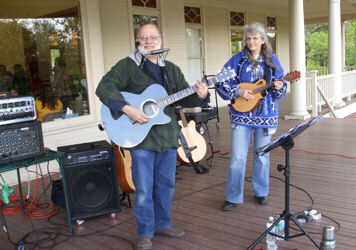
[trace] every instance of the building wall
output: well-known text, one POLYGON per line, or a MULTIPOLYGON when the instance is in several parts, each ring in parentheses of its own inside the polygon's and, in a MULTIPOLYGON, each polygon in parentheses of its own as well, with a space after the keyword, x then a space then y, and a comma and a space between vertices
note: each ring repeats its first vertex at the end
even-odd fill
POLYGON ((161 13, 162 27, 163 44, 165 48, 169 48, 170 51, 167 57, 167 60, 171 61, 180 66, 181 70, 185 73, 187 79, 187 73, 188 71, 187 56, 186 37, 185 33, 184 12, 184 6, 183 1, 179 0, 165 0, 161 2, 162 9, 161 13))
POLYGON ((101 2, 100 7, 101 27, 102 31, 103 47, 104 58, 105 68, 106 73, 112 66, 116 64, 118 60, 128 55, 132 48, 131 49, 132 44, 129 26, 130 22, 129 17, 130 12, 128 6, 128 0, 106 0, 101 2))

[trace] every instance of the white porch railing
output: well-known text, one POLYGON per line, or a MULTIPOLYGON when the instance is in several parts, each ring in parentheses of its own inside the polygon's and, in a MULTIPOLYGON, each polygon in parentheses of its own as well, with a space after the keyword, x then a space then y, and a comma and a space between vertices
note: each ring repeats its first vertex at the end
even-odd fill
MULTIPOLYGON (((317 72, 317 76, 321 76, 328 75, 328 68, 326 67, 317 67, 315 68, 307 68, 306 70, 308 73, 316 70, 317 72)), ((344 68, 344 72, 356 70, 356 66, 345 66, 344 68)))
MULTIPOLYGON (((334 75, 317 76, 318 72, 316 70, 307 73, 306 84, 307 100, 307 109, 312 111, 312 117, 316 117, 321 110, 322 105, 326 104, 322 96, 317 89, 318 85, 324 96, 333 108, 335 98, 332 83, 333 85, 333 81, 334 75)), ((356 70, 345 72, 341 72, 342 78, 342 98, 346 98, 346 100, 351 100, 352 95, 356 94, 356 70)))

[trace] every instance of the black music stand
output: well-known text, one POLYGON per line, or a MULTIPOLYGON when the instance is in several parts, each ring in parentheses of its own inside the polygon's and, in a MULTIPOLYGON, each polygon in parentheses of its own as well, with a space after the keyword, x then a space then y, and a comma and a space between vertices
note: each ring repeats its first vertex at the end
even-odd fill
POLYGON ((283 135, 273 142, 255 151, 258 156, 263 155, 276 147, 281 146, 285 151, 285 166, 281 165, 277 167, 278 171, 284 171, 285 179, 285 209, 278 219, 255 241, 252 245, 248 247, 248 250, 251 250, 284 218, 285 224, 285 236, 283 237, 277 235, 272 233, 271 234, 277 237, 282 238, 287 241, 292 238, 304 235, 306 235, 314 244, 319 249, 319 244, 301 225, 290 211, 289 204, 289 198, 290 189, 289 191, 290 181, 290 175, 289 154, 289 150, 294 147, 294 143, 293 138, 295 137, 324 117, 324 115, 315 118, 309 121, 301 123, 296 126, 283 135), (290 236, 289 233, 289 220, 292 220, 300 229, 303 233, 298 234, 290 236))

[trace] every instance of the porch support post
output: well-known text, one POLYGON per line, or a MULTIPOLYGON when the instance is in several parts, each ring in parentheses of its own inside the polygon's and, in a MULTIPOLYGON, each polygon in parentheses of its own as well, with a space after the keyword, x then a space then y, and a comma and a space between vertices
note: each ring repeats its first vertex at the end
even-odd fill
POLYGON ((329 43, 329 73, 334 75, 333 81, 334 99, 333 103, 335 107, 340 107, 345 106, 345 102, 342 99, 342 79, 341 75, 342 69, 342 48, 341 19, 340 0, 329 0, 329 35, 328 39, 329 43))
POLYGON ((307 112, 306 103, 306 75, 305 52, 304 22, 303 1, 297 0, 289 0, 289 19, 290 24, 289 31, 289 36, 290 70, 292 71, 296 70, 301 72, 301 79, 294 83, 290 85, 291 89, 291 113, 283 118, 287 119, 293 119, 304 120, 310 118, 310 114, 307 112))

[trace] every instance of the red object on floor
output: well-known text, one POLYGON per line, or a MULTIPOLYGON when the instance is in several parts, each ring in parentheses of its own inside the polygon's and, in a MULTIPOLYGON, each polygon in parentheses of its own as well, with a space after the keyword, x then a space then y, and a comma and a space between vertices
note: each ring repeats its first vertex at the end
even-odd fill
POLYGON ((356 113, 352 113, 354 114, 351 114, 345 117, 345 119, 356 119, 356 113))

